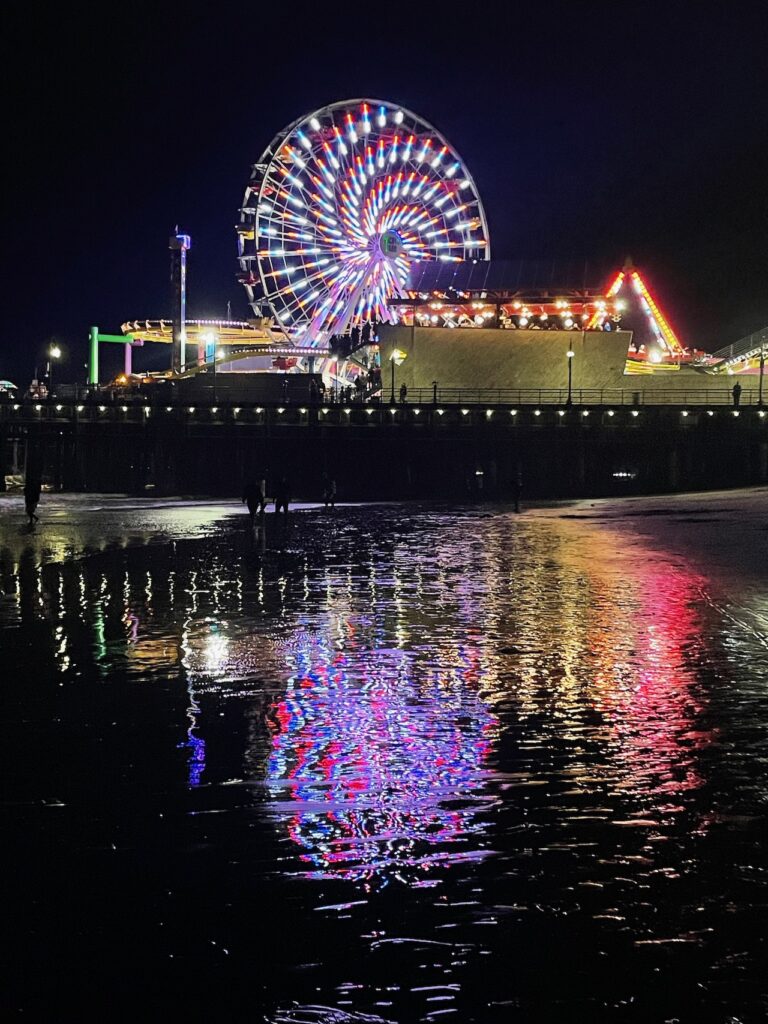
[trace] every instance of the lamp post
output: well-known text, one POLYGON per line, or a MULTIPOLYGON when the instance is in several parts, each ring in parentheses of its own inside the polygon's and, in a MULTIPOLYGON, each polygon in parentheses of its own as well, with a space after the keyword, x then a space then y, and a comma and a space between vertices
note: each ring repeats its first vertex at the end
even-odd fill
POLYGON ((49 347, 48 354, 47 370, 48 378, 48 386, 49 396, 52 396, 53 392, 53 369, 55 361, 61 358, 62 352, 60 346, 53 344, 49 347))
POLYGON ((213 367, 213 394, 214 404, 216 404, 217 398, 217 360, 223 357, 224 353, 223 349, 214 350, 213 367))
POLYGON ((391 404, 395 405, 395 366, 401 365, 408 354, 399 349, 395 348, 390 355, 391 371, 391 404))
POLYGON ((211 358, 213 378, 212 385, 214 404, 216 400, 216 335, 211 331, 207 331, 199 336, 198 341, 198 365, 207 365, 209 354, 211 358))
POLYGON ((566 405, 571 407, 572 403, 572 375, 573 359, 576 353, 571 349, 569 349, 566 354, 567 355, 568 375, 568 389, 566 405))

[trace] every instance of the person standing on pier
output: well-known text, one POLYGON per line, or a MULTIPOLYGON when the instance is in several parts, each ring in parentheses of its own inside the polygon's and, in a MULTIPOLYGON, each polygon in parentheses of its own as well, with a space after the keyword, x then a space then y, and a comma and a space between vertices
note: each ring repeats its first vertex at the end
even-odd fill
POLYGON ((741 385, 737 381, 734 385, 732 391, 734 408, 738 408, 740 404, 740 400, 742 389, 741 385))

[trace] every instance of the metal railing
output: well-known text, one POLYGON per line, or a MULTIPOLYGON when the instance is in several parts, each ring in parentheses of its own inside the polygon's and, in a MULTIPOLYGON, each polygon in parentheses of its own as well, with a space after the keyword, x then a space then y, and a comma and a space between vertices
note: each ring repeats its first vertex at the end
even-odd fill
POLYGON ((715 360, 720 359, 727 363, 740 360, 762 351, 768 352, 768 326, 744 337, 733 343, 718 350, 712 354, 711 358, 715 360))
MULTIPOLYGON (((735 404, 731 386, 717 388, 677 389, 572 389, 570 404, 600 406, 654 406, 659 405, 726 406, 735 404)), ((568 388, 555 389, 467 388, 409 388, 405 402, 414 404, 501 405, 568 405, 568 388)), ((740 405, 758 405, 758 389, 742 387, 740 405)), ((388 401, 389 395, 385 393, 381 402, 388 401)))

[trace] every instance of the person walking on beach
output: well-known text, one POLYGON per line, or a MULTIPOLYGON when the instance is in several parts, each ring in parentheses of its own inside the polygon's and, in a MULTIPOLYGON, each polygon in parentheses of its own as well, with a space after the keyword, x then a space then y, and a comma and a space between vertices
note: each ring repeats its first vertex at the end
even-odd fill
POLYGON ((331 478, 325 473, 323 476, 324 483, 323 492, 323 500, 325 508, 329 507, 333 508, 335 504, 336 492, 336 483, 335 479, 331 478))
POLYGON ((39 521, 36 511, 39 502, 41 491, 41 480, 38 474, 28 472, 25 481, 24 493, 26 514, 29 518, 29 523, 30 527, 39 521))
POLYGON ((734 408, 738 408, 740 404, 740 400, 742 389, 741 385, 737 381, 734 385, 732 391, 734 408))
POLYGON ((279 482, 275 490, 275 514, 280 513, 282 511, 287 518, 289 510, 290 496, 290 487, 286 477, 282 477, 279 482))
POLYGON ((511 490, 515 513, 519 513, 520 509, 520 499, 522 488, 522 474, 520 469, 518 468, 513 478, 511 490))
POLYGON ((257 479, 253 479, 248 482, 244 488, 243 493, 242 502, 247 504, 252 524, 253 524, 257 513, 261 514, 265 511, 266 505, 266 481, 264 477, 257 479))

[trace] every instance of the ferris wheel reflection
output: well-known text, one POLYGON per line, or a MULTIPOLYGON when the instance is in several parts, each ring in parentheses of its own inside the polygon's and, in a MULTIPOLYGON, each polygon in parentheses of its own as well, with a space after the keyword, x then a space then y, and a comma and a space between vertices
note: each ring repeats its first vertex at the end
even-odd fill
POLYGON ((371 650, 361 671, 361 661, 331 648, 323 635, 304 634, 291 655, 295 672, 272 715, 274 734, 267 775, 274 813, 288 816, 287 833, 301 849, 299 860, 310 877, 340 877, 385 883, 393 878, 412 881, 447 861, 482 858, 485 852, 479 838, 484 828, 479 817, 485 800, 483 772, 498 722, 476 689, 476 652, 458 647, 451 670, 414 671, 414 656, 401 649, 371 650))

